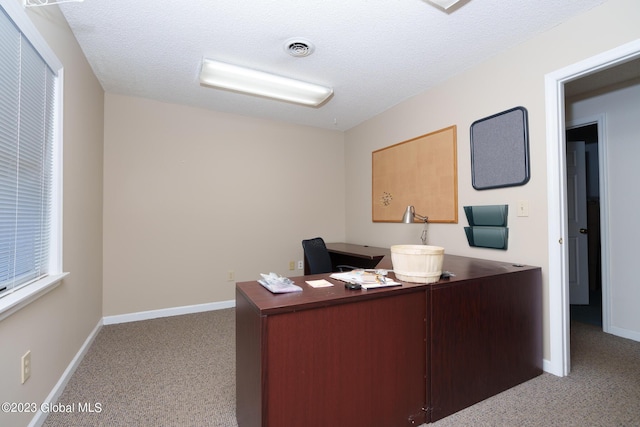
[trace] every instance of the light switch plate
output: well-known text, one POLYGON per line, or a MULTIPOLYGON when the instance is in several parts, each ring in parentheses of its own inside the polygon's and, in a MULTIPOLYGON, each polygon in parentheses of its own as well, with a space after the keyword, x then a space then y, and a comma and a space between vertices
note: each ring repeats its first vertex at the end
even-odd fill
POLYGON ((520 217, 528 217, 529 215, 529 205, 528 201, 524 200, 522 200, 518 202, 517 212, 517 216, 520 217))

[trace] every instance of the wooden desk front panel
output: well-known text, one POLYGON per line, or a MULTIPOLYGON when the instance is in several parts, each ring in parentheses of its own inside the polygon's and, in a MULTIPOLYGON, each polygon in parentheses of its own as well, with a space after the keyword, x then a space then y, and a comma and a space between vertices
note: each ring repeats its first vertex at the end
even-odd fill
POLYGON ((319 426, 338 426, 363 427, 412 425, 410 419, 418 426, 426 421, 424 409, 428 400, 426 372, 426 295, 425 290, 389 297, 280 314, 265 317, 265 346, 263 402, 263 426, 276 427, 319 426))
POLYGON ((263 318, 255 307, 241 290, 236 287, 236 403, 236 415, 239 426, 260 426, 262 421, 262 386, 263 374, 262 361, 263 335, 263 318))
MULTIPOLYGON (((456 276, 430 285, 403 283, 403 287, 366 291, 348 291, 341 286, 313 289, 304 280, 326 278, 328 274, 293 278, 304 292, 272 295, 256 282, 238 283, 236 289, 237 415, 239 427, 272 427, 341 425, 370 427, 414 425, 437 420, 542 373, 542 308, 541 269, 536 267, 519 267, 506 263, 445 255, 444 269, 455 272, 456 276)), ((382 269, 391 264, 388 255, 378 264, 382 269)))
POLYGON ((498 274, 468 282, 434 286, 431 293, 430 351, 431 355, 431 421, 435 421, 542 374, 542 301, 540 269, 528 269, 517 272, 498 274))

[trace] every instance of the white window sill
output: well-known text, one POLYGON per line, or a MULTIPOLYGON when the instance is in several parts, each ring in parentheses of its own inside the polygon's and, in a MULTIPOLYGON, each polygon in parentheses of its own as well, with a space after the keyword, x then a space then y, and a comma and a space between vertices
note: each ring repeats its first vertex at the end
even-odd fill
POLYGON ((0 299, 0 321, 8 317, 19 310, 52 290, 59 285, 63 278, 70 273, 65 273, 56 274, 50 275, 1 298, 0 299))

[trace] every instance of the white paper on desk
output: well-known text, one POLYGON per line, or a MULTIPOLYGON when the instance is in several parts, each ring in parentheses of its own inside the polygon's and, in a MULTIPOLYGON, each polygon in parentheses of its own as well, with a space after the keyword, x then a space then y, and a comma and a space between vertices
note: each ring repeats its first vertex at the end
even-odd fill
POLYGON ((324 279, 320 279, 322 280, 314 280, 306 281, 306 283, 315 288, 327 287, 334 286, 332 283, 324 279))
POLYGON ((353 270, 346 272, 334 273, 329 277, 339 280, 350 283, 360 284, 363 289, 371 289, 394 286, 401 286, 402 284, 386 277, 361 270, 353 270))
POLYGON ((333 273, 329 276, 334 279, 350 283, 364 284, 365 283, 377 283, 377 278, 375 274, 367 273, 363 270, 353 270, 345 272, 333 273))
POLYGON ((387 279, 386 282, 380 283, 365 283, 361 285, 363 289, 373 289, 386 287, 397 286, 401 286, 402 284, 403 283, 396 282, 389 279, 387 279))

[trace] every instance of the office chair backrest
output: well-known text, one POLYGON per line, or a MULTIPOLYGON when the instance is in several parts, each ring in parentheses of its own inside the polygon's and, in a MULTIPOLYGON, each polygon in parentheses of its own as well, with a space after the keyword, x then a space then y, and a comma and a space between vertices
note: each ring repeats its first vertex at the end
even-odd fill
POLYGON ((309 268, 309 274, 318 274, 332 272, 332 264, 330 256, 323 239, 319 237, 311 239, 303 240, 302 244, 304 252, 309 268))

